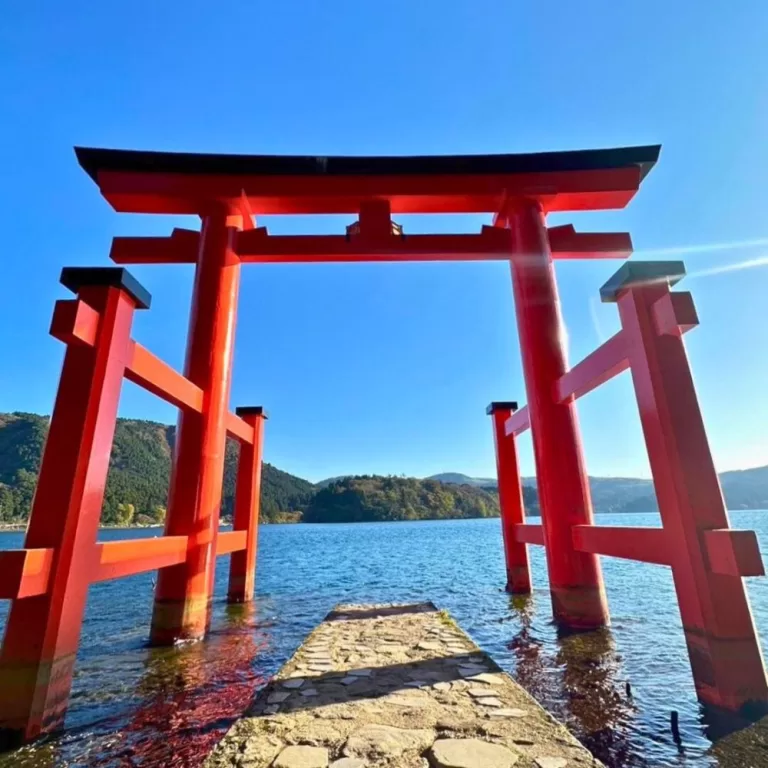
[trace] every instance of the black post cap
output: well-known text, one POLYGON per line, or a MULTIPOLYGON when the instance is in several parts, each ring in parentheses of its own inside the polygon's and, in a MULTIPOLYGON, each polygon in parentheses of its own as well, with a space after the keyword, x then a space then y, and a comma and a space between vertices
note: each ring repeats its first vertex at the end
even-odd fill
POLYGON ((268 419, 268 414, 262 406, 242 406, 236 408, 235 412, 238 417, 253 415, 261 416, 266 419, 268 419))
POLYGON ((600 289, 601 302, 606 303, 615 303, 620 293, 630 288, 653 283, 666 283, 671 287, 681 280, 686 274, 684 263, 680 261, 627 261, 600 289))
POLYGON ((148 309, 151 304, 151 295, 126 268, 118 267, 65 267, 61 273, 60 282, 74 293, 78 293, 83 287, 95 287, 99 286, 120 288, 131 296, 139 309, 148 309))
POLYGON ((493 401, 486 407, 486 415, 492 415, 495 411, 502 410, 509 410, 513 412, 518 411, 518 403, 514 401, 493 401))

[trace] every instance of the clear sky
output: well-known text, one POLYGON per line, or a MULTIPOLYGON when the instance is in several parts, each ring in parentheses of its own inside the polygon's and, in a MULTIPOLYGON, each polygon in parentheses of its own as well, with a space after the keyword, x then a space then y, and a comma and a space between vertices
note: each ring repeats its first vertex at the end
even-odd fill
MULTIPOLYGON (((50 413, 64 348, 47 335, 54 299, 68 295, 56 281, 63 265, 106 265, 112 235, 166 233, 183 219, 115 215, 76 163, 72 145, 183 151, 295 154, 414 154, 520 152, 662 143, 662 159, 626 211, 551 217, 584 228, 632 231, 638 258, 684 258, 690 275, 682 285, 693 292, 702 324, 686 338, 718 469, 768 464, 768 322, 768 87, 768 3, 758 0, 724 3, 592 0, 550 2, 425 0, 296 0, 226 3, 137 0, 129 2, 6 3, 0 30, 0 202, 2 298, 0 302, 0 409, 50 413)), ((232 402, 269 408, 266 460, 311 480, 345 473, 429 474, 448 470, 488 476, 494 472, 491 431, 484 409, 490 399, 524 399, 508 265, 492 264, 250 265, 243 272, 232 402)), ((589 470, 598 475, 649 475, 628 373, 578 403, 589 470)), ((137 318, 134 336, 173 366, 182 368, 192 267, 132 268, 153 295, 153 308, 137 318)), ((620 264, 577 262, 557 266, 572 363, 579 360, 617 328, 616 307, 597 303, 597 290, 620 264)), ((127 382, 121 404, 121 415, 173 422, 175 411, 127 382)), ((407 232, 477 231, 482 217, 401 217, 407 232)), ((348 218, 262 219, 272 232, 342 232, 348 218)), ((524 472, 533 472, 529 438, 523 440, 524 472)))

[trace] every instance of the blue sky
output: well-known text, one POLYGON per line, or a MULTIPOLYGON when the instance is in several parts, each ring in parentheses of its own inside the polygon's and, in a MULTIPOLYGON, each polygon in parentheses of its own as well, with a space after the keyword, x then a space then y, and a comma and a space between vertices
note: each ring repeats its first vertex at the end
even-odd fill
MULTIPOLYGON (((519 152, 663 143, 661 161, 626 211, 551 217, 552 223, 572 222, 583 229, 631 230, 639 258, 683 257, 691 274, 681 286, 693 292, 702 323, 686 339, 718 469, 768 464, 768 325, 764 316, 768 289, 768 190, 768 55, 765 50, 768 4, 755 0, 724 4, 683 1, 525 3, 509 0, 369 2, 365 0, 214 3, 180 2, 87 3, 10 3, 0 27, 0 223, 3 235, 2 267, 0 409, 50 412, 64 349, 47 335, 53 302, 67 293, 56 281, 63 265, 106 265, 112 235, 166 233, 184 219, 115 215, 74 160, 72 145, 184 151, 305 154, 395 154, 519 152)), ((312 480, 338 474, 370 472, 421 475, 450 470, 489 476, 494 470, 490 425, 483 408, 492 398, 525 400, 507 264, 251 265, 243 268, 232 404, 264 404, 271 413, 266 442, 266 460, 312 480)), ((602 475, 649 475, 630 382, 627 373, 578 403, 589 472, 602 475)), ((153 308, 137 317, 134 336, 173 366, 182 367, 192 274, 191 267, 146 267, 132 269, 153 295, 153 308)), ((578 262, 557 266, 572 363, 580 359, 617 328, 616 307, 597 303, 597 290, 619 264, 578 262)), ((121 415, 174 422, 175 411, 127 382, 121 404, 121 415)), ((401 217, 407 232, 477 231, 482 217, 401 217)), ((341 232, 347 218, 264 218, 271 232, 341 232)), ((533 472, 529 437, 521 443, 524 472, 533 472)))

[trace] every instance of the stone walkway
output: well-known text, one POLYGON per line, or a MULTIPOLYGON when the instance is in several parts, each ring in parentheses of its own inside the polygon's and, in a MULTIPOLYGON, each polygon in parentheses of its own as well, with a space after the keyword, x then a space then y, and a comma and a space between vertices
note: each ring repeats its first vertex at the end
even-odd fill
POLYGON ((256 699, 247 715, 235 724, 205 762, 207 767, 240 766, 244 768, 427 768, 571 768, 602 765, 461 631, 449 615, 429 604, 410 605, 339 605, 316 629, 256 699))

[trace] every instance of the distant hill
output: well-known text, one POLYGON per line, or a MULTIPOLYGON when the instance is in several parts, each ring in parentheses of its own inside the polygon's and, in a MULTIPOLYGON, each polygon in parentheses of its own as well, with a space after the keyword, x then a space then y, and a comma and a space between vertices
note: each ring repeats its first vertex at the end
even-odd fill
POLYGON ((445 483, 463 484, 480 487, 496 486, 497 482, 496 478, 474 478, 461 473, 449 472, 431 475, 428 479, 435 480, 445 483))
MULTIPOLYGON (((118 419, 110 462, 110 467, 101 519, 103 524, 156 523, 164 520, 170 476, 172 446, 175 435, 175 427, 144 420, 118 419)), ((35 488, 41 455, 48 428, 48 417, 27 413, 0 414, 0 524, 26 520, 35 488)), ((272 522, 303 511, 314 491, 313 485, 307 481, 284 472, 265 463, 263 468, 261 514, 263 520, 272 522)), ((238 448, 236 441, 228 441, 225 460, 223 515, 232 515, 238 448)))
MULTIPOLYGON (((300 521, 329 522, 347 520, 396 520, 483 517, 498 515, 498 498, 495 478, 475 478, 459 473, 442 473, 426 479, 372 476, 331 478, 316 485, 264 463, 262 483, 261 519, 266 522, 300 521)), ((105 525, 153 524, 165 519, 175 427, 149 421, 118 418, 101 520, 105 525)), ((28 516, 36 484, 41 454, 48 430, 48 418, 30 413, 0 413, 0 524, 24 522, 28 516)), ((652 482, 644 479, 591 477, 590 482, 596 512, 654 511, 657 507, 652 482)), ((729 509, 768 509, 768 466, 723 473, 720 478, 729 509)), ((232 513, 238 450, 236 441, 228 441, 226 450, 222 515, 227 518, 232 513)), ((528 515, 540 513, 534 478, 523 478, 523 495, 528 515)))
MULTIPOLYGON (((494 517, 499 516, 499 505, 497 493, 467 484, 446 483, 429 478, 425 479, 375 476, 355 476, 341 478, 318 490, 310 502, 304 514, 304 522, 313 523, 366 522, 378 521, 444 519, 494 517)), ((535 493, 525 493, 524 501, 535 506, 535 493)), ((531 507, 530 512, 535 515, 536 509, 531 507)))
MULTIPOLYGON (((652 481, 648 479, 615 477, 589 477, 590 487, 594 511, 601 513, 621 513, 658 511, 658 506, 652 481)), ((725 472, 719 475, 727 507, 732 510, 741 509, 768 509, 768 466, 725 472)), ((458 473, 449 472, 431 476, 441 482, 469 484, 491 490, 496 488, 497 480, 474 478, 458 473)), ((523 489, 529 488, 536 492, 536 477, 522 477, 523 489)))

